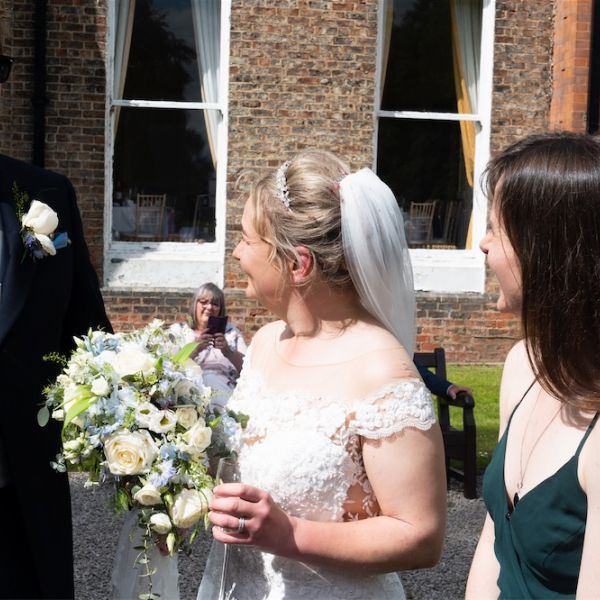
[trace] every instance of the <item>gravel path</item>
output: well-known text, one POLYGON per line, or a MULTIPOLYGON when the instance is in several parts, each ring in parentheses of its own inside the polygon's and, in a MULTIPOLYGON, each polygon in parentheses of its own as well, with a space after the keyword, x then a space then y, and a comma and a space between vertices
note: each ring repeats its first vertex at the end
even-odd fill
MULTIPOLYGON (((123 518, 113 514, 109 506, 110 486, 93 489, 83 489, 84 475, 70 475, 72 497, 75 550, 75 580, 76 600, 102 600, 110 598, 110 576, 114 551, 123 518)), ((448 527, 444 551, 441 561, 435 568, 404 573, 402 577, 408 600, 453 600, 463 598, 466 578, 485 515, 482 499, 468 500, 464 498, 457 483, 452 483, 448 496, 448 527)), ((210 536, 206 535, 196 543, 192 557, 180 556, 179 561, 181 600, 195 600, 197 587, 201 577, 210 544, 210 536)))

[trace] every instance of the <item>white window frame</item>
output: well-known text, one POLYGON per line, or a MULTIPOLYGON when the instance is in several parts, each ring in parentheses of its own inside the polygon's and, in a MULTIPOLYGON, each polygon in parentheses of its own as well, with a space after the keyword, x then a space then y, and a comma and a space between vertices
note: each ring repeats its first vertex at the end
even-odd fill
POLYGON ((483 0, 480 76, 478 96, 479 105, 477 114, 441 113, 410 111, 385 111, 379 109, 380 87, 384 42, 384 0, 379 0, 378 13, 377 63, 375 101, 374 168, 377 164, 378 132, 380 118, 394 118, 398 119, 458 121, 463 120, 476 121, 479 125, 476 132, 472 223, 472 248, 463 250, 415 249, 410 250, 416 290, 449 293, 474 292, 485 293, 485 257, 479 249, 479 242, 485 236, 487 217, 487 199, 480 186, 481 178, 490 155, 491 106, 492 101, 495 10, 495 0, 483 0))
POLYGON ((215 103, 132 100, 115 100, 113 87, 114 77, 114 53, 116 14, 116 2, 108 1, 107 20, 107 57, 106 80, 107 98, 106 102, 104 220, 104 286, 111 288, 156 288, 187 289, 197 287, 202 281, 213 281, 218 285, 223 286, 226 225, 226 187, 228 127, 228 95, 231 0, 221 0, 220 67, 219 101, 215 103), (114 152, 113 132, 116 106, 167 109, 218 109, 222 116, 218 130, 218 149, 216 175, 215 216, 215 241, 203 243, 161 242, 125 242, 112 239, 113 156, 114 152))

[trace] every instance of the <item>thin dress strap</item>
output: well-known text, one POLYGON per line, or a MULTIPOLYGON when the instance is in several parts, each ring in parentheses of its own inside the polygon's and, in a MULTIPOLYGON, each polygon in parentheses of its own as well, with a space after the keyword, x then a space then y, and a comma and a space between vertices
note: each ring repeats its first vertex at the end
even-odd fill
POLYGON ((582 448, 585 443, 598 419, 598 417, 600 413, 596 412, 585 433, 582 439, 579 444, 575 454, 576 456, 580 454, 582 448))
POLYGON ((535 378, 530 385, 528 387, 518 402, 513 409, 511 413, 506 427, 506 431, 508 431, 508 429, 512 420, 513 416, 515 412, 529 392, 532 388, 536 382, 535 378))

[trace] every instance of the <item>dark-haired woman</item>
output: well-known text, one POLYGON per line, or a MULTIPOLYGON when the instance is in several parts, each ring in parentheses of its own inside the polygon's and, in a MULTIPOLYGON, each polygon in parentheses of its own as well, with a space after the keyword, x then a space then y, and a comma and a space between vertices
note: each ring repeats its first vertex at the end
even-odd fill
POLYGON ((489 163, 487 178, 491 205, 491 227, 480 246, 500 284, 498 308, 521 315, 524 338, 507 355, 500 392, 500 440, 484 477, 483 492, 488 514, 473 562, 467 586, 467 598, 597 598, 600 590, 600 570, 596 564, 600 551, 600 432, 596 422, 600 404, 600 140, 586 135, 560 134, 534 135, 513 145, 489 163))

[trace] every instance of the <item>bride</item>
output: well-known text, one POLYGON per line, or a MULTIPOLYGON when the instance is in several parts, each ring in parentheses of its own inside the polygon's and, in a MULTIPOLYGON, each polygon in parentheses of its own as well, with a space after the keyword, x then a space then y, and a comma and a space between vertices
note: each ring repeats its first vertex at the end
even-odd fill
POLYGON ((225 543, 228 549, 224 598, 244 600, 265 599, 404 598, 403 588, 395 571, 433 566, 440 557, 445 527, 445 479, 442 442, 430 396, 412 364, 415 308, 411 266, 400 212, 391 190, 368 168, 352 174, 344 163, 325 151, 303 151, 255 186, 244 208, 241 239, 233 254, 248 278, 247 293, 282 319, 261 328, 252 342, 230 407, 250 415, 239 452, 240 483, 226 483, 215 488, 210 514, 215 541, 198 594, 198 600, 212 600, 219 596, 225 543))

